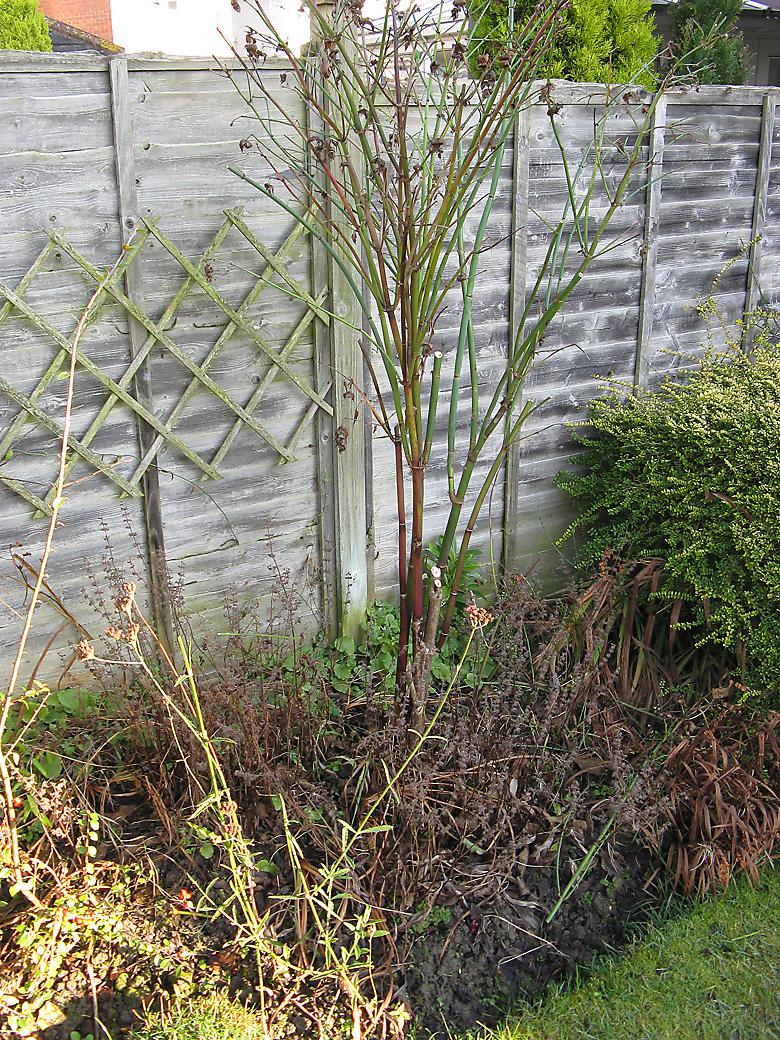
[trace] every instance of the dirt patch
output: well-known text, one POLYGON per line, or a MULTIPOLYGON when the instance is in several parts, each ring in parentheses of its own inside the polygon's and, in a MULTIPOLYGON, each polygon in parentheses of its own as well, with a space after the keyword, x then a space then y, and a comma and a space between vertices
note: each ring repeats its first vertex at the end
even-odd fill
POLYGON ((404 972, 404 990, 421 1026, 433 1037, 442 1038, 459 1031, 496 1024, 519 998, 534 998, 553 980, 566 976, 624 938, 627 924, 637 919, 650 902, 644 888, 648 875, 647 854, 631 848, 597 859, 577 890, 561 907, 549 924, 544 921, 572 873, 565 868, 558 873, 554 864, 526 869, 522 877, 502 879, 501 891, 463 908, 459 899, 451 906, 439 902, 424 923, 409 939, 404 972))
MULTIPOLYGON (((557 864, 521 866, 514 876, 487 876, 484 866, 476 862, 461 883, 444 885, 435 904, 411 919, 415 922, 405 930, 400 963, 393 980, 397 993, 413 1011, 419 1035, 443 1039, 453 1033, 497 1023, 516 1000, 538 996, 552 980, 559 979, 623 939, 627 922, 635 920, 651 901, 643 887, 650 869, 646 852, 630 847, 599 856, 577 890, 561 907, 550 924, 544 921, 571 875, 570 860, 576 849, 567 847, 557 864)), ((136 1028, 152 997, 156 1006, 214 985, 224 986, 238 998, 251 1003, 256 991, 251 965, 241 962, 223 930, 203 927, 195 918, 173 916, 159 900, 124 917, 122 942, 96 949, 92 965, 99 1019, 116 1039, 136 1028), (142 954, 145 942, 158 953, 158 965, 142 954)), ((48 1010, 59 1019, 33 1033, 43 1040, 69 1040, 74 1031, 84 1036, 95 1030, 93 996, 84 983, 84 965, 76 961, 61 973, 48 1010)), ((320 992, 308 994, 306 1015, 292 1007, 279 1025, 278 1036, 303 1039, 319 1037, 315 1019, 330 1016, 341 1002, 345 1021, 350 1011, 339 992, 320 992)), ((163 873, 167 888, 176 889, 182 876, 173 864, 163 873)))

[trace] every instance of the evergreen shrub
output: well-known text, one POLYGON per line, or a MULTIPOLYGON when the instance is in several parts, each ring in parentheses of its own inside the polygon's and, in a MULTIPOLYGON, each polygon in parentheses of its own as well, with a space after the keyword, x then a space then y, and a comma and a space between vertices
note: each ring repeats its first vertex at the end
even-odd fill
POLYGON ((590 405, 589 419, 574 435, 585 450, 578 460, 580 471, 559 473, 556 483, 573 497, 580 514, 568 534, 585 529, 585 541, 580 556, 582 564, 594 563, 609 549, 626 560, 658 558, 665 560, 658 598, 685 603, 683 626, 693 632, 698 644, 724 648, 741 666, 745 680, 754 690, 780 690, 780 345, 764 337, 752 356, 733 348, 724 355, 709 354, 685 382, 666 381, 653 392, 627 392, 617 385, 590 405))
POLYGON ((49 52, 53 49, 46 19, 38 8, 37 0, 0 0, 0 50, 27 50, 49 52))
POLYGON ((742 9, 742 0, 680 0, 671 10, 672 30, 676 51, 686 59, 687 71, 703 84, 722 84, 743 85, 748 81, 750 67, 747 46, 738 25, 738 19, 742 9))
MULTIPOLYGON (((537 74, 539 78, 558 78, 581 82, 619 83, 638 82, 650 88, 657 84, 653 65, 659 46, 650 0, 572 0, 570 6, 562 12, 553 32, 553 44, 537 74)), ((496 57, 507 46, 511 46, 507 0, 472 0, 469 12, 473 26, 472 56, 486 53, 496 57)), ((514 6, 513 26, 518 30, 529 21, 539 0, 519 0, 514 6)))

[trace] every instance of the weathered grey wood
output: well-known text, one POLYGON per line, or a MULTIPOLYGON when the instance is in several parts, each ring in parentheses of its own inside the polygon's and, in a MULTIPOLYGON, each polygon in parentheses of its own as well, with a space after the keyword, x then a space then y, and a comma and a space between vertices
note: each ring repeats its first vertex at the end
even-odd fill
MULTIPOLYGON (((239 59, 233 58, 216 59, 212 57, 164 56, 159 57, 142 55, 128 57, 128 64, 131 71, 149 72, 160 71, 185 72, 202 72, 219 73, 224 69, 236 72, 242 71, 244 66, 239 59)), ((290 63, 280 58, 268 58, 263 61, 262 69, 272 71, 291 69, 290 63)))
MULTIPOLYGON (((764 99, 761 124, 760 142, 751 238, 747 275, 747 284, 745 306, 746 313, 750 314, 755 311, 759 303, 762 289, 761 283, 767 208, 775 126, 776 97, 768 94, 764 99)), ((747 349, 751 348, 753 337, 752 327, 747 333, 745 345, 747 349)))
MULTIPOLYGON (((318 410, 315 420, 318 494, 319 498, 319 546, 323 603, 323 618, 328 636, 335 637, 340 623, 337 591, 338 575, 341 559, 337 554, 336 541, 336 491, 334 478, 335 458, 334 435, 335 419, 318 410)), ((314 328, 315 350, 315 385, 322 396, 328 395, 333 385, 331 342, 331 321, 324 312, 315 317, 314 328)), ((316 297, 323 295, 328 306, 331 302, 328 255, 322 242, 315 238, 310 242, 312 291, 316 297)), ((321 120, 310 110, 308 116, 310 132, 322 133, 321 120)))
MULTIPOLYGON (((324 370, 327 365, 332 386, 333 417, 330 438, 334 517, 335 606, 340 632, 354 639, 362 635, 368 605, 366 447, 362 398, 364 366, 360 340, 363 318, 361 308, 344 273, 331 255, 318 242, 313 252, 316 280, 323 278, 318 268, 326 272, 331 317, 327 326, 321 321, 317 322, 318 366, 322 380, 329 378, 324 370)), ((346 227, 346 218, 331 201, 332 186, 329 182, 324 185, 331 225, 346 227)), ((351 158, 355 168, 361 172, 363 157, 354 143, 350 141, 351 158)), ((327 110, 328 96, 323 92, 321 105, 327 110)), ((322 289, 322 285, 315 282, 315 289, 322 289)), ((323 137, 328 131, 322 127, 323 137)))
MULTIPOLYGON (((228 214, 227 219, 202 257, 198 268, 203 267, 215 257, 229 230, 235 226, 242 226, 248 231, 237 214, 228 214)), ((231 321, 222 331, 200 365, 201 371, 208 372, 236 330, 236 324, 231 321)), ((199 379, 194 376, 167 418, 167 427, 173 430, 188 403, 199 388, 199 379)), ((214 469, 218 467, 243 426, 242 419, 237 419, 231 430, 209 463, 214 469)), ((277 365, 271 364, 254 392, 244 407, 246 412, 251 414, 259 398, 278 372, 277 365)), ((237 313, 243 315, 268 284, 268 271, 272 266, 269 261, 269 268, 252 288, 239 306, 237 313)), ((170 322, 193 282, 189 275, 166 310, 160 323, 165 326, 170 322)), ((136 480, 151 463, 164 443, 164 438, 157 436, 149 446, 133 476, 136 480)), ((305 327, 302 322, 278 354, 285 362, 295 348, 305 327)), ((294 456, 290 447, 285 448, 274 438, 267 434, 265 438, 282 456, 287 461, 293 461, 294 456)), ((294 239, 291 235, 281 252, 286 250, 294 239)), ((276 257, 271 258, 278 264, 276 257)))
MULTIPOLYGON (((63 432, 61 425, 40 408, 26 395, 18 391, 15 387, 0 376, 0 390, 32 418, 60 438, 63 432)), ((69 448, 90 464, 98 471, 109 477, 127 494, 137 498, 141 494, 134 488, 119 474, 106 465, 102 458, 74 437, 70 437, 68 443, 69 448)), ((49 508, 44 508, 43 512, 50 512, 49 508)))
POLYGON ((662 97, 656 106, 650 129, 650 157, 648 165, 648 182, 642 256, 640 311, 637 338, 634 380, 638 387, 647 387, 653 359, 651 349, 655 304, 659 233, 661 210, 664 147, 666 127, 667 105, 666 97, 662 97))
MULTIPOLYGON (((330 414, 333 408, 314 390, 304 382, 278 352, 273 350, 262 335, 249 323, 245 317, 221 299, 209 282, 205 274, 197 269, 180 251, 154 222, 146 222, 151 232, 179 263, 186 272, 217 305, 236 326, 242 329, 297 387, 317 405, 330 414)), ((266 439, 267 435, 242 409, 239 416, 258 433, 266 439)), ((274 444, 280 454, 284 454, 284 450, 274 444)), ((217 394, 224 403, 228 403, 223 395, 217 394)), ((207 382, 199 375, 203 383, 207 382)), ((215 388, 211 385, 212 393, 215 388)))
POLYGON ((61 96, 40 96, 20 93, 16 96, 0 95, 0 154, 18 154, 23 140, 25 152, 69 152, 112 145, 109 95, 90 92, 81 95, 74 93, 69 96, 68 118, 63 118, 63 101, 61 96))
MULTIPOLYGON (((77 363, 101 384, 141 418, 178 447, 185 454, 192 454, 185 444, 178 441, 152 413, 119 382, 112 379, 94 360, 79 349, 76 353, 77 363)), ((12 290, 0 283, 0 294, 7 300, 49 339, 66 352, 71 350, 71 344, 60 332, 34 311, 12 290)), ((130 313, 141 313, 121 291, 110 281, 105 287, 105 292, 119 300, 130 313)), ((78 256, 78 261, 90 272, 96 282, 100 282, 101 272, 78 256)), ((153 325, 150 321, 150 332, 155 332, 157 338, 170 347, 170 340, 153 325)), ((63 239, 52 232, 51 237, 65 249, 73 254, 72 248, 66 245, 63 239)), ((218 479, 219 474, 215 472, 213 476, 218 479)), ((174 353, 179 350, 173 345, 174 353)))
MULTIPOLYGON (((112 57, 109 68, 117 177, 119 215, 123 237, 130 241, 141 230, 133 155, 132 125, 129 97, 127 60, 124 55, 112 57)), ((158 471, 153 462, 143 474, 140 485, 143 489, 149 576, 149 588, 156 630, 169 651, 174 645, 171 604, 168 592, 169 582, 158 471)), ((144 290, 141 263, 137 260, 126 268, 124 277, 127 296, 137 307, 144 308, 144 290)), ((136 397, 153 414, 155 405, 148 364, 142 362, 135 373, 134 382, 136 397)), ((147 335, 142 325, 133 315, 129 315, 131 353, 135 358, 143 351, 147 335)), ((138 419, 137 426, 140 452, 143 457, 155 438, 155 431, 144 419, 138 419)))
MULTIPOLYGON (((156 324, 110 281, 106 286, 106 291, 117 300, 127 312, 129 317, 137 321, 146 332, 147 337, 151 337, 168 350, 206 388, 230 411, 282 455, 287 454, 286 450, 268 431, 228 394, 201 368, 156 324)), ((139 401, 129 397, 120 384, 112 384, 111 389, 127 403, 154 429, 181 450, 213 478, 218 479, 220 475, 210 464, 198 463, 182 442, 139 401)), ((55 238, 74 260, 97 281, 100 272, 60 237, 55 238)), ((294 379, 301 382, 290 365, 273 352, 275 363, 294 379)), ((245 320, 230 307, 225 310, 229 317, 243 328, 248 329, 245 320)), ((100 378, 100 372, 90 360, 79 354, 79 362, 100 378)), ((180 254, 186 263, 185 269, 197 282, 204 277, 180 254)), ((0 284, 0 291, 10 298, 12 294, 0 284)), ((155 237, 164 237, 158 228, 154 228, 155 237)), ((258 337, 254 331, 250 336, 257 343, 258 337)), ((166 239, 168 249, 176 248, 166 239)), ((314 392, 309 389, 308 396, 312 396, 314 392)), ((321 407, 328 407, 324 402, 321 407)))
POLYGON ((108 67, 109 58, 104 55, 90 52, 50 53, 27 51, 12 51, 0 50, 0 75, 7 73, 17 73, 28 74, 32 72, 59 73, 68 73, 104 70, 108 67))
MULTIPOLYGON (((186 606, 218 633, 219 600, 236 587, 257 592, 260 610, 275 610, 280 582, 271 560, 307 587, 302 624, 347 608, 371 581, 365 541, 371 527, 378 594, 393 589, 397 551, 391 447, 364 422, 368 414, 346 390, 363 384, 359 344, 354 330, 329 318, 334 305, 350 298, 322 247, 301 234, 288 254, 279 254, 295 223, 227 169, 237 163, 260 183, 273 173, 256 152, 240 152, 239 141, 255 129, 218 63, 206 58, 129 57, 126 83, 104 56, 19 55, 0 53, 0 281, 17 287, 16 296, 0 293, 3 346, 0 394, 0 448, 22 445, 0 469, 0 541, 36 553, 40 542, 31 512, 45 506, 62 397, 61 371, 77 305, 129 235, 124 219, 158 221, 176 257, 159 241, 135 236, 145 277, 142 295, 130 286, 107 297, 81 345, 75 438, 89 455, 76 455, 67 541, 62 539, 57 574, 66 597, 78 599, 84 556, 101 557, 100 523, 108 524, 119 560, 130 557, 120 511, 131 510, 133 530, 144 531, 140 499, 118 499, 118 476, 131 490, 152 459, 157 460, 168 563, 181 577, 186 606), (155 433, 139 460, 132 442, 135 423, 155 433), (154 403, 133 385, 134 376, 153 372, 154 403), (244 212, 210 250, 229 208, 244 212), (288 462, 257 433, 257 425, 296 458, 288 462), (42 230, 63 229, 41 261, 42 230), (26 403, 49 418, 27 422, 26 403), (123 89, 132 120, 116 107, 123 89), (314 388, 314 399, 292 386, 291 382, 314 388)), ((576 454, 566 423, 580 419, 606 376, 630 382, 685 369, 702 350, 705 334, 693 304, 753 236, 751 255, 730 263, 714 294, 728 326, 752 301, 760 283, 780 294, 780 162, 769 120, 778 92, 754 88, 706 87, 669 92, 662 154, 651 139, 643 154, 657 166, 616 215, 612 228, 622 243, 592 268, 544 339, 524 399, 547 402, 529 420, 528 438, 515 447, 472 544, 495 556, 503 525, 505 563, 531 575, 566 567, 554 541, 568 523, 568 506, 551 480, 576 454)), ((506 365, 507 343, 567 195, 564 171, 543 105, 537 105, 502 168, 490 230, 495 246, 483 255, 474 306, 479 400, 489 399, 506 365)), ((621 174, 622 145, 635 139, 637 106, 650 101, 647 92, 555 82, 560 127, 575 164, 591 144, 595 109, 613 99, 603 156, 609 185, 621 174)), ((446 442, 435 436, 428 479, 427 539, 437 535, 447 515, 446 442)), ((435 330, 445 386, 460 325, 456 291, 435 330)), ((307 119, 299 98, 281 83, 284 62, 263 67, 267 85, 300 121, 307 119)), ((9 651, 14 625, 0 605, 0 657, 9 651)), ((591 211, 596 220, 608 203, 600 186, 591 211)))
MULTIPOLYGON (((519 329, 519 325, 526 303, 529 186, 530 172, 530 111, 525 107, 518 115, 514 131, 513 164, 509 318, 509 351, 510 357, 519 329)), ((520 460, 523 445, 517 440, 508 453, 505 477, 503 560, 504 570, 512 571, 520 557, 522 532, 520 522, 521 513, 520 460)))

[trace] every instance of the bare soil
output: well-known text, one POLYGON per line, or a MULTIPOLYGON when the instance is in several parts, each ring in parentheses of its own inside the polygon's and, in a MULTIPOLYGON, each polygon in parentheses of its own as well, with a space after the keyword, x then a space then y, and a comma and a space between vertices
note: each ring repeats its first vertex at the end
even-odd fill
POLYGON ((456 902, 457 914, 432 915, 433 924, 410 939, 403 974, 403 988, 420 1023, 432 1037, 442 1038, 479 1025, 495 1025, 518 999, 536 998, 552 980, 560 979, 622 941, 629 923, 638 920, 653 900, 645 890, 649 869, 647 853, 629 847, 597 859, 574 894, 565 902, 549 924, 544 920, 559 898, 559 887, 567 883, 571 873, 564 864, 559 877, 555 864, 526 868, 522 875, 508 880, 500 893, 470 903, 464 911, 456 902))

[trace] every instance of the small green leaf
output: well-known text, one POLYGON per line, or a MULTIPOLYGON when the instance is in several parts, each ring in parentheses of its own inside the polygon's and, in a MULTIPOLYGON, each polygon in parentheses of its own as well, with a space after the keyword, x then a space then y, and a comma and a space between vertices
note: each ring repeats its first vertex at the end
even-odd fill
POLYGON ((76 714, 81 706, 82 700, 81 694, 78 690, 66 689, 58 691, 57 696, 58 702, 63 709, 70 714, 76 714))
POLYGON ((481 847, 466 837, 463 836, 462 843, 467 850, 481 856, 486 854, 486 850, 481 847))
POLYGON ((56 780, 62 774, 63 765, 61 757, 54 752, 47 750, 40 755, 33 758, 33 764, 38 771, 45 779, 52 780, 56 780))

